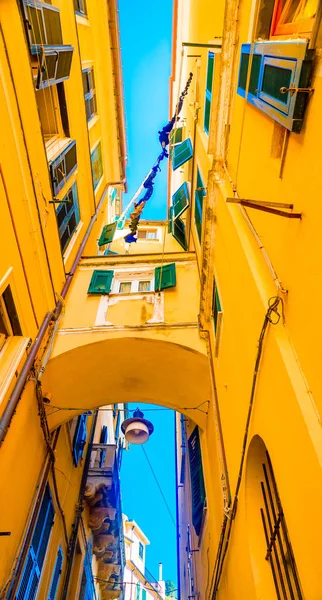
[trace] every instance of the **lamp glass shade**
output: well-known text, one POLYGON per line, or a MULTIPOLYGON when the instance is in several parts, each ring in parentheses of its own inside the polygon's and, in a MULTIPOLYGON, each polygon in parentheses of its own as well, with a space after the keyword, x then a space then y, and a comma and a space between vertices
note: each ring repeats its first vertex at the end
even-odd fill
POLYGON ((149 430, 147 426, 140 420, 134 421, 127 426, 125 433, 125 437, 127 441, 133 444, 143 444, 148 441, 149 437, 149 430))

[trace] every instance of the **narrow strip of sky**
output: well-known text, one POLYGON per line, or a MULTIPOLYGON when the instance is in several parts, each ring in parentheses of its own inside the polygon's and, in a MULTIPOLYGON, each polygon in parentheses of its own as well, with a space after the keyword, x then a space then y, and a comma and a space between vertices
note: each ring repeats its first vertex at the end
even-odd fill
MULTIPOLYGON (((128 203, 157 158, 161 149, 158 139, 158 131, 167 123, 169 116, 169 83, 171 58, 172 0, 155 3, 150 0, 119 0, 122 54, 128 150, 128 194, 124 195, 124 207, 128 203)), ((165 219, 167 200, 167 160, 161 163, 162 171, 155 180, 154 193, 144 210, 142 218, 155 219, 165 219)))

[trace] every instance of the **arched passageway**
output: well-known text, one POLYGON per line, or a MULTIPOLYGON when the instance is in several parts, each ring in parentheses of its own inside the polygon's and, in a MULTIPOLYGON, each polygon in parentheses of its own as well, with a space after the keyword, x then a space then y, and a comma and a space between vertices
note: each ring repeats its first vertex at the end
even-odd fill
POLYGON ((121 337, 116 339, 109 339, 80 346, 56 356, 49 361, 43 379, 43 392, 50 400, 48 407, 48 419, 50 428, 54 429, 77 414, 109 404, 129 402, 151 403, 170 408, 185 414, 203 429, 206 425, 206 415, 211 392, 208 357, 190 348, 174 343, 151 339, 121 337))

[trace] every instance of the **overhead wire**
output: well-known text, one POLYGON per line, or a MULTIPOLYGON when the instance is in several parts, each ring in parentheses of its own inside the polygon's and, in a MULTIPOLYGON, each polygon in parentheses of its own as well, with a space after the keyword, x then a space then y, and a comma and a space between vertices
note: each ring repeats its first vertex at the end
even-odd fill
POLYGON ((143 446, 141 444, 141 448, 145 456, 151 471, 156 483, 161 495, 168 512, 173 523, 176 528, 176 522, 169 505, 166 499, 158 479, 153 468, 151 463, 143 446))
POLYGON ((251 391, 244 433, 241 456, 236 485, 233 501, 231 505, 231 514, 230 519, 226 512, 224 515, 213 575, 211 584, 212 592, 212 600, 215 600, 219 586, 223 569, 225 558, 227 554, 233 523, 235 519, 238 506, 239 492, 242 480, 243 470, 245 460, 249 430, 254 404, 256 387, 259 371, 262 354, 265 335, 269 325, 277 325, 282 317, 283 324, 285 324, 284 302, 280 296, 274 296, 268 300, 268 308, 264 320, 259 338, 254 370, 253 375, 251 391), (279 306, 281 306, 281 312, 279 312, 279 306))

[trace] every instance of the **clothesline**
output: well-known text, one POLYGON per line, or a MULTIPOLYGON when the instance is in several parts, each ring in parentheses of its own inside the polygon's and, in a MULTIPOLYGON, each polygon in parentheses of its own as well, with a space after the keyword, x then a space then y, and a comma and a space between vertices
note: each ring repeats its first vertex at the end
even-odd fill
POLYGON ((169 136, 175 124, 178 119, 183 105, 184 99, 187 94, 193 75, 194 74, 190 73, 185 87, 179 98, 174 115, 170 121, 158 132, 162 151, 159 155, 155 163, 122 214, 120 220, 124 218, 128 210, 134 205, 134 209, 132 213, 130 213, 130 233, 124 237, 125 242, 132 243, 138 241, 136 236, 139 222, 147 201, 151 198, 154 190, 154 180, 158 172, 161 171, 160 162, 169 156, 167 148, 169 144, 169 136), (144 190, 144 195, 136 203, 136 201, 144 190))

